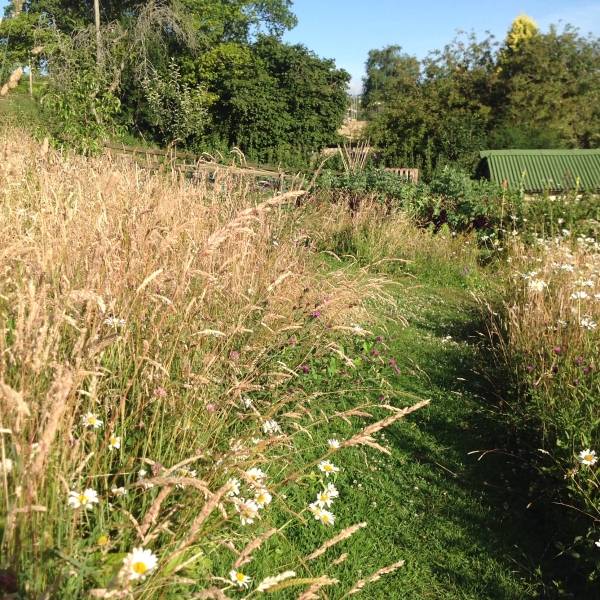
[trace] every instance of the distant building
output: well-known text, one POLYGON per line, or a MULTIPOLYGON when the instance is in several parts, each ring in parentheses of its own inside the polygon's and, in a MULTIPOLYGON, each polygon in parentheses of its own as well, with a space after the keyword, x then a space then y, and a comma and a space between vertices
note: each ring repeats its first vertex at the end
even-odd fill
POLYGON ((557 192, 576 189, 582 190, 600 190, 600 149, 582 150, 490 150, 480 152, 480 163, 478 169, 478 175, 487 179, 517 190, 523 188, 526 193, 557 192))

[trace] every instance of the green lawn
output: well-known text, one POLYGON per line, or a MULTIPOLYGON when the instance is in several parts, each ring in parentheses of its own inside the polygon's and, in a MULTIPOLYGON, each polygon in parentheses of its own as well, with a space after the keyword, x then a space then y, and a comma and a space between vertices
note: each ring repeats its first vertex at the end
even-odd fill
MULTIPOLYGON (((309 516, 305 526, 284 513, 271 512, 271 525, 281 526, 291 520, 285 531, 287 541, 272 537, 260 559, 245 568, 248 575, 259 578, 285 570, 343 529, 364 520, 369 525, 307 565, 306 575, 326 575, 340 579, 342 585, 325 588, 330 599, 340 599, 355 581, 404 558, 405 566, 364 587, 363 599, 461 599, 588 598, 597 597, 560 557, 552 539, 555 533, 552 516, 535 463, 535 454, 510 433, 509 422, 496 407, 504 394, 500 372, 495 384, 482 375, 482 367, 489 364, 476 306, 465 281, 455 280, 451 287, 429 283, 426 272, 421 278, 422 287, 395 289, 396 309, 373 307, 370 341, 362 349, 363 339, 358 339, 353 357, 362 351, 365 362, 361 375, 334 376, 325 373, 298 385, 298 392, 316 395, 311 404, 316 411, 320 402, 336 403, 337 410, 347 410, 366 398, 377 399, 377 373, 387 376, 395 389, 382 392, 386 402, 404 407, 414 402, 404 394, 431 400, 431 404, 376 435, 380 444, 393 450, 390 457, 371 449, 344 449, 331 458, 341 469, 335 482, 340 494, 330 509, 337 517, 334 528, 327 528, 309 516), (330 565, 343 552, 350 554, 342 564, 330 565), (394 360, 403 374, 396 375, 389 361, 394 360), (494 450, 484 456, 474 451, 494 450), (373 391, 359 391, 372 385, 373 391)), ((339 419, 319 426, 319 439, 334 437, 344 440, 356 433, 356 426, 371 420, 354 417, 352 427, 339 419)), ((315 478, 308 477, 288 495, 287 504, 301 511, 320 488, 315 478)), ((306 445, 296 442, 301 464, 324 453, 306 437, 306 445)), ((276 598, 298 598, 297 588, 276 593, 276 598)))

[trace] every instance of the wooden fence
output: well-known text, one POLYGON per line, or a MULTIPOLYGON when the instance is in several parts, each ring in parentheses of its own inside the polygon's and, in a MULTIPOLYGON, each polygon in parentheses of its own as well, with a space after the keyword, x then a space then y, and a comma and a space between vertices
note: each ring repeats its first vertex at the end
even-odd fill
MULTIPOLYGON (((172 169, 184 173, 213 172, 223 169, 247 175, 277 179, 279 183, 279 188, 283 189, 286 181, 301 181, 305 175, 314 175, 317 171, 302 169, 293 174, 286 173, 281 167, 248 162, 244 160, 241 156, 235 157, 229 163, 212 160, 207 160, 207 156, 168 150, 159 150, 106 142, 104 146, 114 155, 128 161, 132 161, 144 168, 155 169, 163 168, 168 165, 172 169)), ((393 172, 414 184, 418 183, 419 170, 406 168, 387 168, 386 170, 393 172)), ((337 174, 342 174, 342 171, 332 171, 337 174)))

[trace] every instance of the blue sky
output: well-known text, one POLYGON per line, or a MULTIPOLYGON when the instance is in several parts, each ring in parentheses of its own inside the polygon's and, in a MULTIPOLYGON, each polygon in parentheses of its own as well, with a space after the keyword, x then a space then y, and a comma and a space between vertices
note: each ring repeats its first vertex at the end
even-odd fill
MULTIPOLYGON (((285 40, 292 43, 302 43, 322 57, 335 59, 337 65, 349 71, 353 78, 352 89, 358 92, 364 71, 364 64, 369 50, 395 44, 402 46, 405 52, 423 58, 429 50, 440 49, 456 35, 456 30, 474 31, 482 37, 487 29, 499 39, 503 39, 513 19, 522 12, 534 18, 543 30, 560 21, 578 26, 583 34, 591 33, 600 37, 600 0, 408 0, 404 2, 396 0, 294 0, 293 9, 299 20, 299 25, 285 36, 285 40)), ((0 9, 7 4, 7 0, 0 0, 0 9)))
POLYGON ((455 37, 457 30, 474 31, 482 37, 487 29, 498 38, 503 39, 514 18, 523 12, 535 19, 542 30, 547 30, 549 25, 560 21, 579 27, 583 34, 590 32, 600 36, 600 2, 591 0, 413 0, 403 2, 396 0, 294 0, 294 9, 300 24, 285 36, 286 41, 304 44, 320 56, 335 59, 337 64, 351 73, 353 80, 351 87, 356 91, 360 88, 360 81, 364 73, 364 64, 369 50, 395 44, 402 46, 404 51, 419 58, 425 57, 428 51, 441 48, 455 37))

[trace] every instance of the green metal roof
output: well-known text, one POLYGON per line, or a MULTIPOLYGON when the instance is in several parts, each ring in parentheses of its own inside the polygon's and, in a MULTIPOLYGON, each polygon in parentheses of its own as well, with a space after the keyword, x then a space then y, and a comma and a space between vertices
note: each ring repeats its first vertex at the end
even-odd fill
POLYGON ((579 178, 579 189, 600 189, 600 149, 593 150, 493 150, 480 152, 481 163, 480 172, 489 179, 501 183, 506 180, 510 188, 520 189, 522 180, 525 191, 532 192, 548 190, 555 191, 575 188, 579 178))

